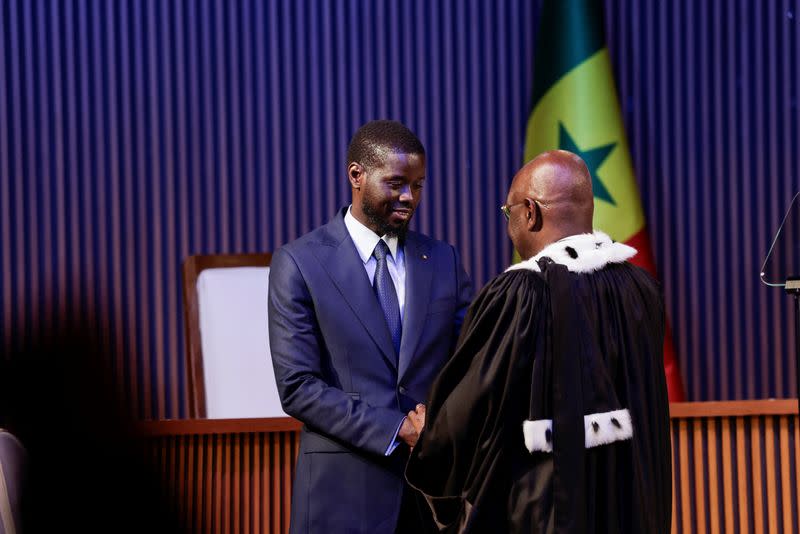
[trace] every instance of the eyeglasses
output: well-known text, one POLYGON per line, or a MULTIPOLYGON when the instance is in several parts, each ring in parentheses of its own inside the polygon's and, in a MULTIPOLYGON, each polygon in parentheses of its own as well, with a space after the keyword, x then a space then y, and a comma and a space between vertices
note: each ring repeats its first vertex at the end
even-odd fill
POLYGON ((539 206, 548 210, 549 206, 540 200, 535 198, 530 197, 520 202, 512 204, 505 204, 500 207, 500 209, 504 216, 507 222, 510 220, 511 212, 511 208, 520 205, 525 204, 529 201, 533 201, 539 206))

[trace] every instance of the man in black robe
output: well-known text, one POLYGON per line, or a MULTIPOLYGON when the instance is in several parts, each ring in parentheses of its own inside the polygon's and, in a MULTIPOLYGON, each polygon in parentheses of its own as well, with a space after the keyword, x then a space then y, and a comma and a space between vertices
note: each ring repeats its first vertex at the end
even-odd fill
POLYGON ((440 529, 450 532, 601 533, 669 533, 671 514, 671 463, 667 391, 662 363, 665 318, 660 286, 643 270, 627 262, 637 251, 592 228, 593 202, 591 177, 583 161, 571 152, 554 151, 542 154, 522 168, 514 179, 503 210, 508 220, 508 235, 524 260, 491 281, 476 298, 467 314, 455 354, 433 384, 429 405, 408 414, 416 426, 424 427, 405 470, 409 483, 425 495, 440 529))

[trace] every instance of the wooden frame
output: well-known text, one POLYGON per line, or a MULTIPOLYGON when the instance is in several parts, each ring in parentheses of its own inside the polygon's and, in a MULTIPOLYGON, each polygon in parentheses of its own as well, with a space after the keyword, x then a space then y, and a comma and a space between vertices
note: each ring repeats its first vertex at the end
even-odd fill
POLYGON ((270 267, 272 254, 267 253, 241 254, 197 255, 188 257, 184 262, 182 268, 185 329, 186 345, 186 365, 188 408, 189 419, 203 418, 207 417, 205 387, 203 369, 203 357, 200 330, 198 299, 196 286, 199 275, 204 269, 244 267, 270 267))

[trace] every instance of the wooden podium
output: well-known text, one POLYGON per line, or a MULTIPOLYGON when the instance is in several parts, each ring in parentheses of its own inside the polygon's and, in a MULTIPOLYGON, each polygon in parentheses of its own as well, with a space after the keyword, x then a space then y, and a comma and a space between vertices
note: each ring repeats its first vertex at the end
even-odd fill
MULTIPOLYGON (((800 431, 796 399, 670 404, 673 462, 673 532, 733 533, 738 532, 799 532, 800 431)), ((163 498, 192 533, 283 533, 288 531, 291 488, 298 448, 299 423, 292 419, 191 420, 144 422, 139 429, 162 481, 163 498)))

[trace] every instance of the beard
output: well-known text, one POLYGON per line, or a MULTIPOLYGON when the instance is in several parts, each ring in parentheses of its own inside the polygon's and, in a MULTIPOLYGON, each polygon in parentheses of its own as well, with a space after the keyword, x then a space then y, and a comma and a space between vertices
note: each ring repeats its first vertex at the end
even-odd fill
POLYGON ((401 242, 404 241, 408 230, 408 224, 412 218, 404 222, 399 226, 395 226, 390 223, 387 216, 380 213, 380 207, 372 204, 366 196, 362 199, 361 206, 362 212, 367 218, 371 227, 378 229, 378 234, 382 236, 385 235, 389 237, 397 237, 401 242))

